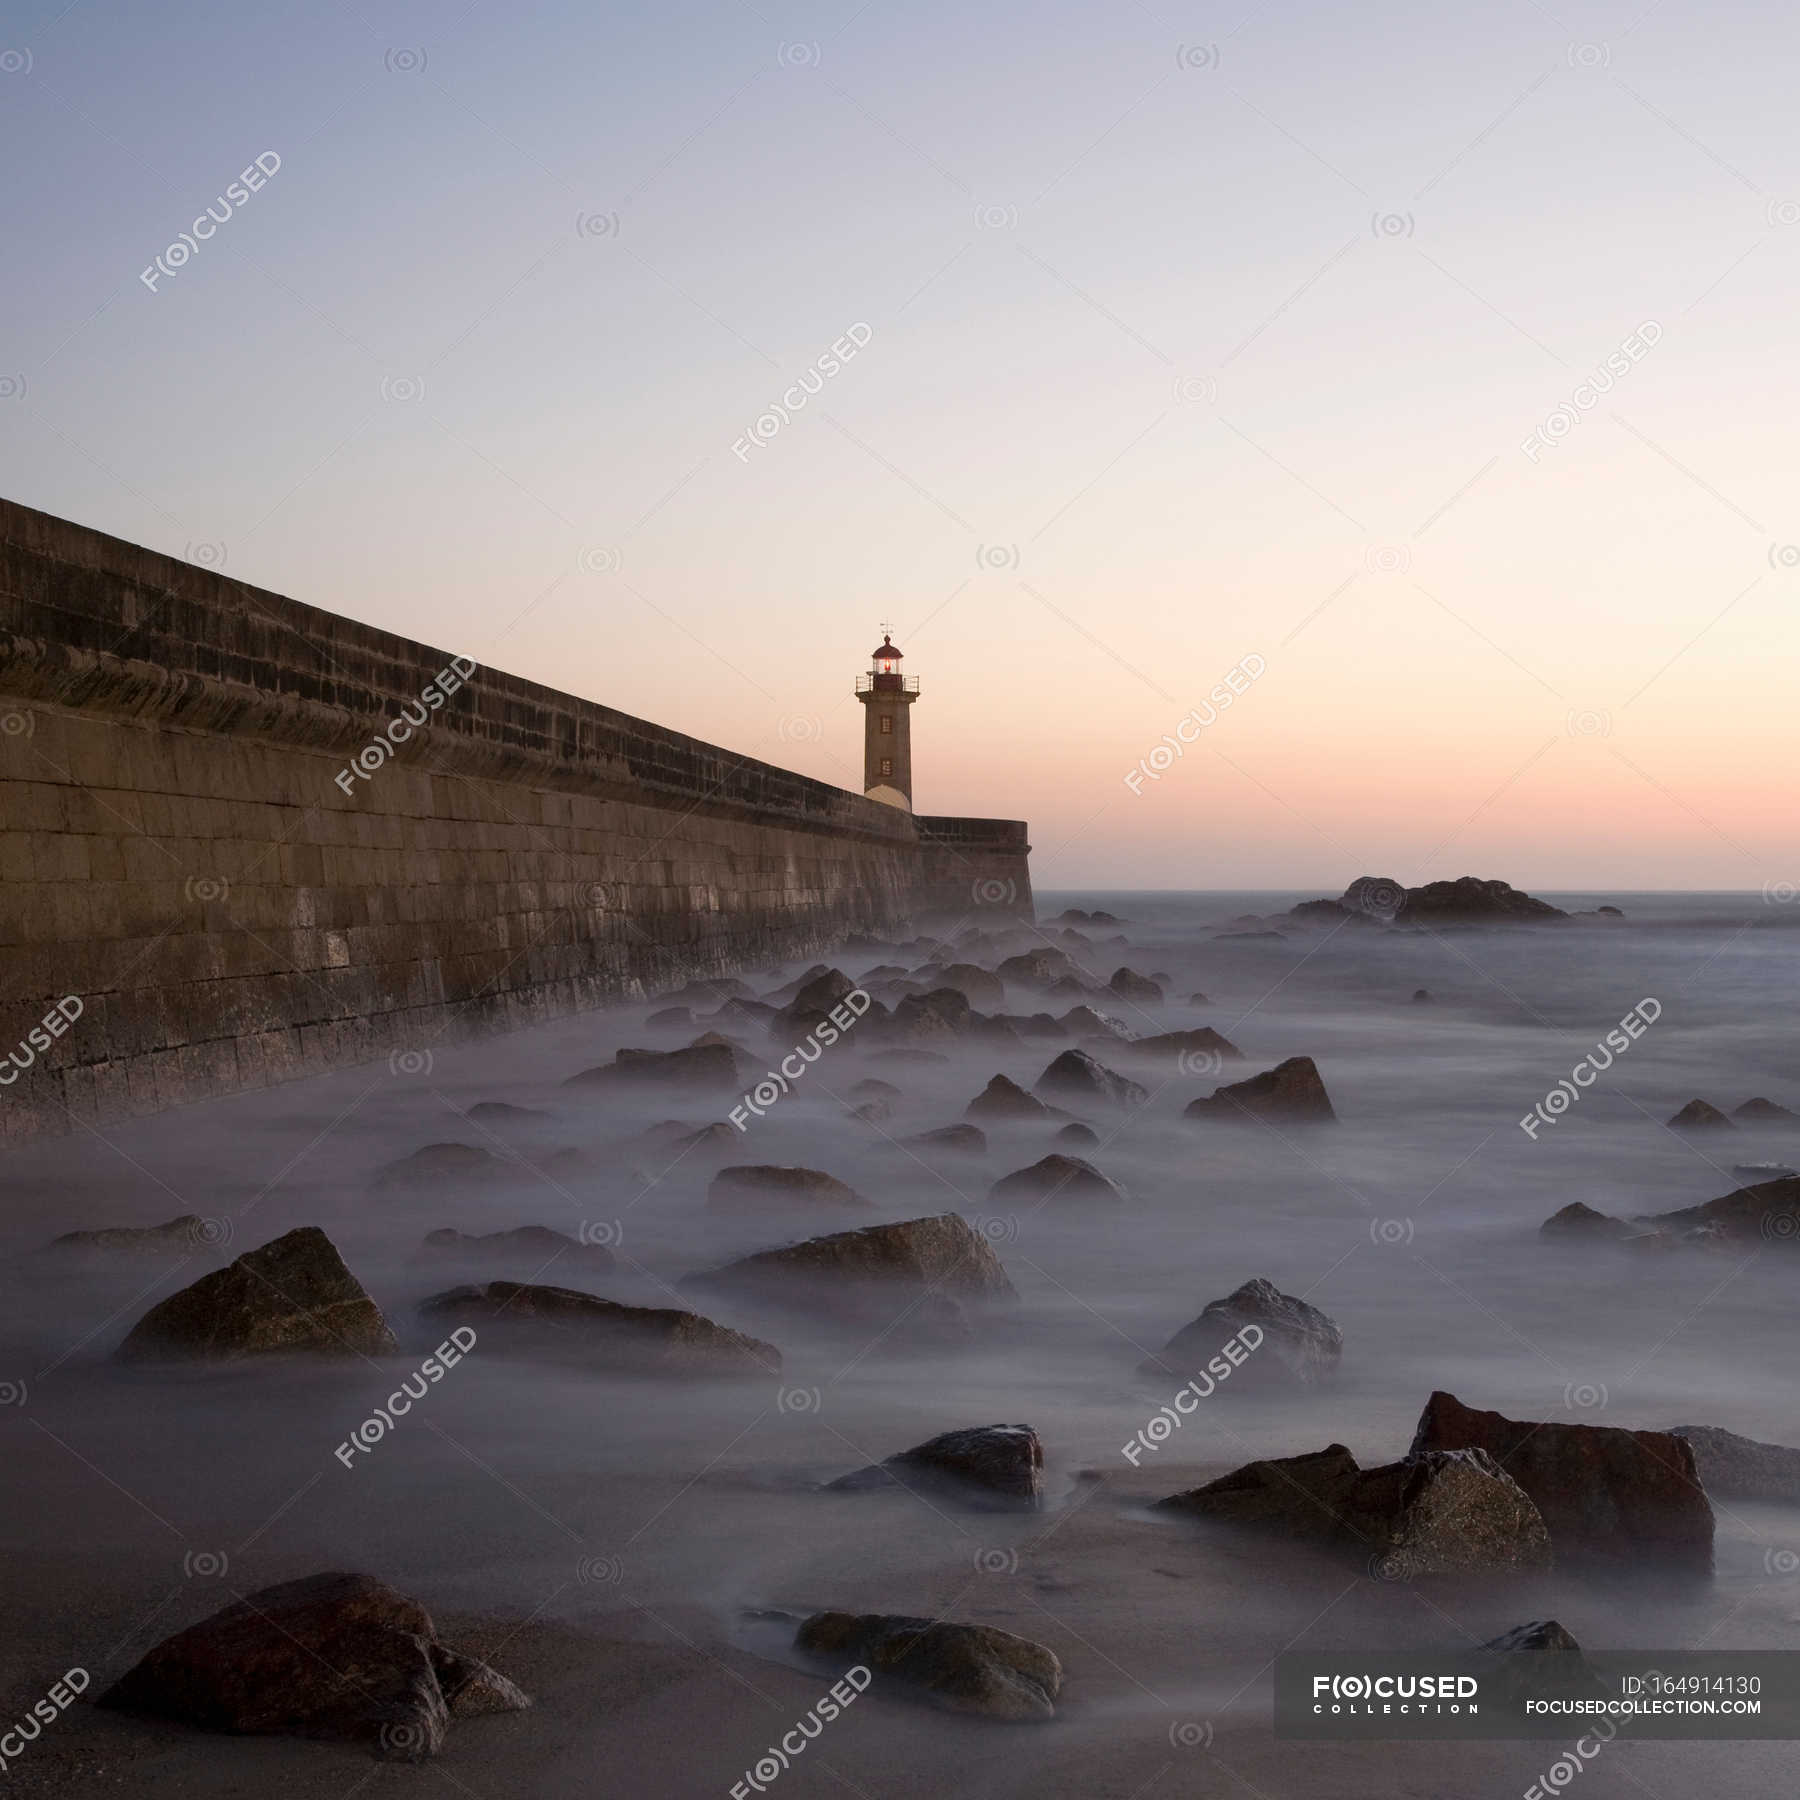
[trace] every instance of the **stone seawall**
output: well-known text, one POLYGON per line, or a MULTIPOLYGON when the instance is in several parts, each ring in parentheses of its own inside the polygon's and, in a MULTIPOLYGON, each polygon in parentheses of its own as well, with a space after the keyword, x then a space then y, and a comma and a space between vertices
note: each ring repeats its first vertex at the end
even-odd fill
POLYGON ((919 819, 839 789, 494 670, 434 685, 454 656, 13 504, 0 501, 0 1142, 146 1112, 666 989, 688 980, 826 952, 855 931, 893 931, 927 915, 1030 912, 1025 826, 1009 821, 919 819), (352 762, 398 719, 406 734, 364 778, 352 762), (32 1029, 69 997, 55 1029, 32 1029))

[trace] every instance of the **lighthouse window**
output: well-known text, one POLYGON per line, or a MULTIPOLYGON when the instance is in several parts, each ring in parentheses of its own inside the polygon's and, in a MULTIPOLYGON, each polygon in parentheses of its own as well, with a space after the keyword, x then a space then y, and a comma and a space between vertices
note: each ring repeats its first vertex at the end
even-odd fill
POLYGON ((892 758, 882 758, 879 763, 878 771, 881 776, 891 776, 893 772, 892 758))
POLYGON ((893 727, 892 715, 880 715, 879 732, 883 735, 891 735, 893 727))

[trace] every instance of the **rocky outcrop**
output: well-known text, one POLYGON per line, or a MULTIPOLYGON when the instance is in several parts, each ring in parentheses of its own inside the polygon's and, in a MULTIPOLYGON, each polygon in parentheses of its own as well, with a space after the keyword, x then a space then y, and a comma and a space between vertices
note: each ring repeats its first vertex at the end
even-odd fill
POLYGON ((1182 1115, 1187 1118, 1264 1122, 1282 1127, 1336 1122, 1336 1116, 1313 1058, 1302 1056, 1288 1059, 1271 1070, 1216 1090, 1213 1095, 1190 1102, 1182 1115))
POLYGON ((1758 1441, 1715 1427, 1683 1425, 1670 1428, 1670 1434, 1691 1445, 1701 1484, 1709 1495, 1725 1499, 1800 1504, 1800 1449, 1758 1441))
POLYGON ((669 1088, 691 1093, 716 1096, 737 1093, 743 1085, 737 1057, 727 1045, 719 1043, 686 1047, 663 1052, 640 1049, 619 1049, 613 1063, 589 1068, 569 1078, 563 1085, 605 1091, 616 1089, 634 1092, 646 1088, 669 1088))
POLYGON ((1466 876, 1408 888, 1393 878, 1366 876, 1354 880, 1337 901, 1312 901, 1291 909, 1291 916, 1324 923, 1342 917, 1395 925, 1492 924, 1541 922, 1569 917, 1566 912, 1499 881, 1466 876))
POLYGON ((596 1271, 611 1270, 617 1260, 605 1244, 583 1242, 545 1226, 530 1225, 476 1235, 444 1227, 427 1233, 421 1248, 434 1252, 451 1253, 472 1259, 532 1262, 540 1267, 555 1262, 596 1271))
POLYGON ((108 1251, 154 1256, 180 1256, 213 1248, 218 1226, 196 1214, 181 1215, 157 1226, 97 1228, 60 1234, 48 1247, 55 1251, 108 1251))
POLYGON ((1753 1097, 1733 1110, 1732 1118, 1741 1125, 1800 1125, 1800 1114, 1762 1097, 1753 1097))
POLYGON ((1043 1447, 1035 1431, 1026 1424, 1003 1424, 950 1431, 828 1484, 834 1490, 858 1490, 923 1482, 956 1491, 971 1490, 982 1496, 1022 1507, 1040 1506, 1043 1495, 1043 1447))
POLYGON ((1714 1520, 1699 1479, 1692 1446, 1671 1434, 1590 1425, 1511 1420, 1498 1413, 1470 1408, 1441 1390, 1430 1396, 1413 1441, 1413 1451, 1483 1449, 1529 1494, 1542 1515, 1560 1561, 1697 1576, 1711 1574, 1714 1520))
POLYGON ((1164 990, 1158 982, 1133 970, 1127 966, 1122 966, 1113 972, 1107 983, 1109 991, 1123 1001, 1135 1004, 1160 1005, 1164 999, 1164 990))
POLYGON ((782 1354, 773 1345, 718 1324, 690 1310, 629 1306, 563 1287, 495 1281, 482 1286, 461 1286, 422 1302, 419 1313, 437 1324, 475 1326, 483 1344, 555 1351, 585 1366, 660 1374, 703 1375, 754 1375, 779 1373, 782 1354))
POLYGON ((1666 1122, 1670 1129, 1683 1132, 1708 1131, 1733 1128, 1733 1120, 1721 1110, 1702 1099, 1697 1098, 1690 1101, 1666 1122))
POLYGON ((1466 1573, 1521 1573, 1548 1569, 1554 1561, 1550 1537, 1536 1506, 1517 1484, 1482 1450, 1415 1452, 1403 1461, 1364 1471, 1343 1445, 1306 1456, 1254 1462, 1206 1486, 1157 1502, 1160 1508, 1240 1526, 1274 1530, 1364 1558, 1368 1573, 1384 1581, 1466 1573))
POLYGON ((694 1291, 755 1297, 786 1304, 856 1302, 880 1295, 937 1293, 972 1300, 1013 1299, 1016 1293, 991 1245, 958 1214, 950 1213, 826 1235, 753 1255, 716 1270, 692 1276, 679 1285, 694 1291))
POLYGON ((264 1588, 158 1644, 131 1671, 101 1695, 98 1705, 218 1732, 346 1740, 366 1744, 382 1758, 416 1763, 439 1753, 452 1718, 528 1708, 530 1697, 489 1666, 438 1643, 432 1619, 422 1606, 371 1576, 329 1572, 264 1588))
POLYGON ((1042 1120, 1052 1116, 1051 1110, 1041 1101, 1004 1075, 996 1074, 981 1093, 971 1101, 965 1112, 966 1118, 996 1122, 1042 1120))
POLYGON ((877 1677, 887 1677, 922 1690, 935 1703, 951 1711, 1007 1721, 1043 1721, 1053 1717, 1063 1675, 1059 1659, 1044 1645, 996 1628, 906 1616, 827 1612, 813 1615, 800 1626, 794 1642, 799 1649, 843 1665, 865 1664, 877 1677))
POLYGON ((1144 1104, 1150 1096, 1142 1085, 1109 1069, 1086 1051, 1069 1048, 1048 1064, 1034 1085, 1034 1092, 1042 1099, 1091 1106, 1133 1107, 1144 1104))
POLYGON ((396 1341, 378 1307, 354 1277, 325 1233, 317 1227, 300 1227, 206 1275, 147 1311, 121 1344, 116 1355, 128 1361, 179 1360, 228 1360, 279 1352, 374 1356, 395 1351, 396 1341))
POLYGON ((1743 1187, 1712 1201, 1648 1218, 1641 1222, 1645 1228, 1739 1244, 1800 1247, 1800 1177, 1784 1177, 1743 1187))
POLYGON ((1126 1194, 1111 1180, 1084 1159, 1054 1152, 1029 1167, 1009 1173, 994 1184, 988 1197, 990 1205, 1036 1205, 1045 1203, 1096 1202, 1108 1205, 1122 1204, 1126 1194))
POLYGON ((1226 1297, 1211 1302, 1196 1319, 1176 1333, 1160 1351, 1139 1365, 1142 1373, 1179 1378, 1193 1377, 1233 1339, 1249 1352, 1240 1363, 1234 1363, 1229 1378, 1232 1386, 1243 1391, 1311 1387, 1335 1372, 1343 1350, 1343 1333, 1334 1320, 1302 1299, 1281 1293, 1269 1280, 1255 1277, 1226 1297))
POLYGON ((1108 1013, 1099 1011, 1084 1002, 1068 1008, 1055 1022, 1062 1033, 1080 1038, 1100 1038, 1121 1042, 1131 1041, 1133 1034, 1121 1020, 1108 1013))
POLYGON ((708 1187, 707 1209, 734 1212, 781 1209, 795 1206, 866 1207, 871 1203, 845 1183, 823 1171, 797 1166, 761 1165, 732 1165, 719 1170, 708 1187))

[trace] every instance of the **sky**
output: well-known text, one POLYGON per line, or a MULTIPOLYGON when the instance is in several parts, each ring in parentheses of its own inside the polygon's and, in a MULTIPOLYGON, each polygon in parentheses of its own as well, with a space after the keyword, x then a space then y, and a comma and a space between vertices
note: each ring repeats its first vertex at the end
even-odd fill
POLYGON ((1414 882, 1474 872, 1538 890, 1734 889, 1790 896, 1800 878, 1791 790, 1800 507, 1793 497, 1800 139, 1791 127, 1799 16, 1768 4, 1257 5, 881 4, 203 5, 12 0, 1 22, 0 494, 842 786, 861 787, 861 717, 851 687, 886 622, 922 685, 912 724, 918 810, 1029 819, 1039 887, 1339 889, 1365 871, 1414 882))

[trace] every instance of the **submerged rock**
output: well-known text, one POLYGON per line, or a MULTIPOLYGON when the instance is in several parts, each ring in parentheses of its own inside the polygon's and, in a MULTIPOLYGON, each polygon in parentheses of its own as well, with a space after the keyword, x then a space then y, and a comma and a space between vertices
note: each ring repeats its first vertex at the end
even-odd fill
POLYGON ((483 1101, 470 1106, 463 1115, 473 1123, 498 1126, 515 1125, 521 1126, 552 1119, 553 1115, 547 1111, 499 1101, 483 1101))
POLYGON ((708 1209, 732 1211, 779 1208, 798 1204, 867 1207, 870 1203, 847 1184, 823 1171, 795 1166, 759 1165, 731 1165, 717 1172, 708 1188, 708 1209))
POLYGON ((1271 1070, 1215 1090, 1213 1095, 1192 1101, 1184 1110, 1183 1117, 1257 1121, 1296 1125, 1335 1122, 1336 1116, 1313 1058, 1302 1056, 1288 1059, 1271 1070))
POLYGON ((610 1270, 616 1262, 612 1252, 605 1244, 584 1242, 541 1225, 529 1225, 482 1234, 472 1234, 444 1227, 425 1234, 422 1249, 474 1257, 532 1261, 543 1266, 557 1260, 595 1270, 610 1270))
POLYGON ((382 1758, 417 1763, 439 1752, 451 1718, 528 1708, 530 1697, 495 1670, 438 1642, 431 1617, 419 1604, 369 1575, 328 1573, 266 1587, 163 1641, 99 1698, 98 1705, 225 1733, 287 1735, 366 1742, 382 1758))
POLYGON ((1733 1122, 1726 1114, 1706 1101, 1696 1098, 1688 1103, 1666 1122, 1670 1129, 1686 1132, 1702 1130, 1733 1129, 1733 1122))
POLYGON ((985 1154, 988 1148, 987 1135, 974 1125, 963 1123, 929 1130, 902 1140, 907 1146, 922 1149, 950 1150, 962 1154, 985 1154))
POLYGON ((441 1142, 425 1146, 406 1157, 385 1165, 377 1171, 373 1182, 378 1191, 438 1189, 446 1185, 477 1185, 519 1178, 520 1170, 512 1163, 481 1147, 454 1142, 441 1142))
POLYGON ((317 1227, 300 1227, 248 1253, 160 1302, 143 1315, 116 1352, 127 1361, 198 1359, 227 1360, 278 1352, 373 1356, 394 1352, 397 1343, 378 1307, 354 1277, 325 1233, 317 1227))
POLYGON ((1004 1424, 949 1431, 827 1485, 836 1490, 857 1490, 895 1485, 911 1485, 921 1476, 953 1487, 973 1488, 1016 1504, 1033 1507, 1041 1503, 1043 1492, 1043 1451, 1040 1439, 1030 1425, 1004 1424))
POLYGON ((1697 1206, 1649 1217, 1641 1222, 1646 1229, 1740 1244, 1800 1247, 1800 1177, 1789 1176, 1752 1184, 1697 1206))
POLYGON ((1441 1390, 1428 1400, 1413 1442, 1414 1455, 1430 1450, 1483 1449, 1513 1477, 1539 1507, 1560 1560, 1618 1567, 1648 1566, 1666 1574, 1711 1575, 1714 1522, 1689 1443, 1671 1434, 1589 1425, 1517 1420, 1466 1406, 1441 1390))
POLYGON ((1034 1091, 1038 1096, 1080 1104, 1132 1107, 1145 1103, 1149 1097, 1146 1089, 1138 1083, 1116 1073, 1082 1049, 1070 1049, 1063 1052, 1048 1064, 1034 1085, 1034 1091))
POLYGON ((1547 1219, 1540 1227, 1540 1234, 1546 1238, 1617 1242, 1636 1235, 1642 1230, 1624 1220, 1601 1212, 1581 1202, 1572 1202, 1547 1219))
POLYGON ((997 1121, 1043 1119, 1051 1116, 1051 1108, 1004 1075, 996 1074, 981 1093, 965 1108, 965 1116, 970 1119, 984 1119, 997 1121))
POLYGON ((1009 1721, 1040 1721, 1052 1718, 1063 1675, 1059 1659, 1044 1645, 996 1628, 906 1616, 823 1612, 806 1619, 794 1638, 798 1649, 845 1664, 865 1664, 872 1672, 915 1686, 947 1710, 1009 1721))
POLYGON ((1086 1147, 1098 1146, 1100 1140, 1098 1134, 1089 1126, 1076 1120, 1064 1126, 1055 1134, 1055 1141, 1071 1145, 1086 1147))
POLYGON ((119 1227, 79 1230, 63 1234, 51 1241, 49 1248, 58 1251, 117 1251, 162 1256, 178 1256, 215 1247, 216 1224, 192 1213, 171 1219, 160 1225, 141 1227, 119 1227))
POLYGON ((482 1286, 463 1286, 422 1301, 419 1313, 433 1321, 476 1326, 482 1341, 556 1350, 584 1363, 639 1372, 683 1374, 773 1374, 781 1370, 781 1353, 775 1346, 718 1324, 695 1312, 672 1308, 648 1308, 619 1304, 585 1292, 554 1286, 495 1281, 482 1286))
POLYGON ((742 1085, 737 1056, 724 1042, 680 1048, 664 1052, 628 1048, 618 1050, 614 1063, 595 1066, 567 1079, 565 1086, 605 1089, 617 1088, 631 1090, 664 1085, 696 1093, 721 1094, 738 1092, 742 1085))
POLYGON ((1753 1097, 1734 1109, 1732 1117, 1741 1124, 1779 1124, 1783 1125, 1800 1124, 1800 1114, 1762 1097, 1753 1097))
POLYGON ((1005 1175, 993 1185, 989 1195, 989 1205, 1034 1204, 1047 1202, 1094 1201, 1112 1205, 1123 1202, 1126 1196, 1119 1186, 1084 1159, 1053 1152, 1029 1167, 1005 1175))
POLYGON ((1121 1054, 1136 1058, 1171 1059, 1177 1072, 1185 1074, 1216 1068, 1226 1061, 1243 1060, 1243 1053, 1224 1036, 1211 1027, 1200 1027, 1141 1038, 1121 1047, 1121 1054))
POLYGON ((1234 1338, 1243 1344, 1246 1327, 1254 1327, 1259 1336, 1241 1363, 1234 1365, 1229 1382, 1246 1390, 1276 1387, 1309 1388, 1335 1371, 1343 1350, 1343 1332, 1326 1314, 1299 1298, 1282 1293, 1267 1279, 1253 1278, 1226 1297, 1211 1302, 1198 1317, 1174 1335, 1162 1350, 1139 1365, 1141 1373, 1192 1378, 1234 1338))

